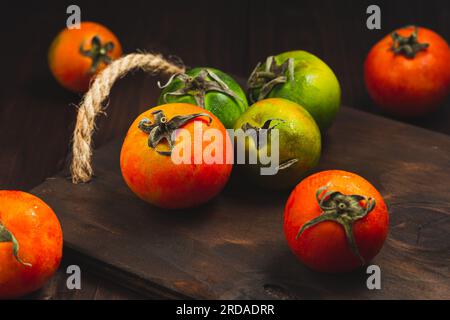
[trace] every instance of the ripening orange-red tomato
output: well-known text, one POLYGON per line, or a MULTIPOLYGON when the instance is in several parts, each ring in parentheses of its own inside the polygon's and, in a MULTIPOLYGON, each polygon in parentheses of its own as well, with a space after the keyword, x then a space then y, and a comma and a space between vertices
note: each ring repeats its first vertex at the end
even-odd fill
POLYGON ((40 289, 58 269, 62 257, 63 237, 60 224, 53 210, 45 203, 35 196, 21 191, 0 191, 0 299, 19 297, 40 289))
POLYGON ((383 245, 388 233, 388 213, 386 205, 380 193, 365 179, 353 173, 337 170, 330 170, 314 174, 301 181, 291 194, 285 207, 284 224, 284 232, 290 248, 301 261, 313 270, 332 273, 350 271, 364 265, 377 255, 383 245))
POLYGON ((450 94, 450 49, 446 41, 436 33, 426 28, 411 26, 404 28, 398 29, 377 43, 370 51, 365 61, 364 70, 365 81, 368 92, 377 105, 387 112, 397 116, 414 117, 421 116, 436 110, 450 94))
POLYGON ((153 108, 138 116, 129 129, 121 149, 120 164, 123 178, 132 191, 142 199, 156 206, 169 209, 177 209, 193 207, 203 204, 214 197, 224 188, 231 174, 233 153, 230 138, 224 126, 217 117, 207 110, 192 104, 184 103, 170 103, 153 108), (216 161, 208 161, 204 156, 211 149, 211 154, 218 157, 216 161), (174 161, 174 153, 186 158, 181 162, 174 161), (217 139, 211 136, 211 140, 204 138, 208 132, 217 134, 217 139), (216 142, 219 148, 210 149, 216 142))
POLYGON ((99 72, 105 68, 110 62, 118 58, 122 55, 122 50, 120 42, 110 30, 100 24, 92 22, 82 22, 79 29, 65 29, 61 31, 53 41, 49 49, 48 58, 50 69, 53 75, 62 86, 74 92, 82 93, 88 90, 91 79, 99 72))

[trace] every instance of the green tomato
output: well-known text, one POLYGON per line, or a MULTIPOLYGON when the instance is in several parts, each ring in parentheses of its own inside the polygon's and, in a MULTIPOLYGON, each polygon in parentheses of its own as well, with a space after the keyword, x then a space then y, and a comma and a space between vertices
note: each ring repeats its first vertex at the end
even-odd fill
POLYGON ((178 103, 188 103, 200 106, 211 112, 223 123, 226 128, 233 128, 235 122, 240 115, 248 108, 248 104, 245 93, 236 81, 228 75, 219 70, 211 68, 195 68, 188 71, 184 74, 179 74, 172 77, 164 87, 157 104, 178 103))
POLYGON ((339 83, 334 73, 322 60, 310 53, 303 51, 290 51, 273 57, 269 57, 263 65, 259 64, 255 69, 249 79, 249 93, 251 102, 267 98, 284 98, 297 103, 304 107, 313 117, 322 131, 330 127, 339 109, 341 101, 341 91, 339 83))
POLYGON ((321 152, 321 136, 320 131, 316 123, 309 113, 301 106, 289 100, 278 98, 272 98, 259 101, 250 107, 237 121, 234 130, 241 129, 246 130, 250 128, 255 129, 266 128, 278 129, 279 169, 275 175, 261 175, 261 168, 268 168, 271 164, 261 164, 262 155, 271 155, 275 150, 272 141, 273 131, 269 131, 266 143, 251 137, 246 139, 244 144, 237 142, 237 148, 245 147, 246 164, 238 166, 243 174, 260 186, 276 189, 291 188, 298 184, 301 179, 305 177, 309 170, 318 164, 321 152), (248 159, 252 156, 258 159, 258 164, 249 164, 248 159))

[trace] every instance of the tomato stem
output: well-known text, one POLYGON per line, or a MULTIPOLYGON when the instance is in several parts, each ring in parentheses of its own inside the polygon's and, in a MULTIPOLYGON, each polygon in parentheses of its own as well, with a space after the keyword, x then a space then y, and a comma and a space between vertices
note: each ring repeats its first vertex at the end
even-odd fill
POLYGON ((359 195, 345 195, 336 191, 328 191, 326 186, 318 189, 316 193, 316 197, 319 206, 322 212, 319 216, 305 223, 300 229, 295 239, 298 240, 305 230, 325 221, 333 221, 339 224, 343 227, 347 241, 353 253, 361 262, 361 264, 365 264, 365 260, 360 254, 354 238, 353 227, 355 222, 367 216, 375 207, 376 203, 375 199, 359 195), (364 205, 360 204, 364 201, 364 205))
POLYGON ((415 57, 418 52, 424 50, 429 47, 429 43, 420 43, 418 39, 418 26, 410 26, 413 27, 413 32, 408 37, 400 36, 397 32, 393 32, 391 35, 393 42, 391 49, 395 54, 402 54, 411 59, 415 57))
POLYGON ((265 64, 258 63, 248 79, 249 96, 252 103, 265 99, 276 85, 288 82, 288 74, 290 83, 294 83, 294 59, 290 58, 280 65, 275 62, 273 56, 269 56, 266 60, 265 64))
POLYGON ((32 267, 32 265, 21 260, 18 255, 19 251, 19 244, 17 240, 13 234, 3 225, 1 221, 0 222, 0 243, 6 243, 11 242, 13 245, 13 254, 16 260, 23 265, 27 267, 32 267))
MULTIPOLYGON (((267 119, 261 127, 253 125, 247 122, 242 125, 241 128, 245 133, 247 137, 248 135, 254 142, 255 146, 258 151, 265 147, 267 143, 268 139, 261 139, 261 134, 262 134, 261 130, 266 131, 264 134, 267 136, 273 129, 282 124, 286 122, 285 120, 277 118, 271 118, 267 119), (273 126, 272 121, 280 121, 273 126)), ((296 158, 293 158, 285 160, 277 166, 278 171, 286 169, 296 164, 299 160, 296 158)))
POLYGON ((220 77, 211 70, 206 68, 201 70, 197 76, 193 77, 183 73, 173 75, 165 85, 161 85, 158 81, 158 86, 162 89, 167 87, 176 79, 180 80, 182 84, 181 88, 176 90, 164 93, 163 98, 164 103, 168 103, 167 98, 169 96, 177 96, 192 95, 194 98, 198 106, 205 108, 205 95, 211 91, 220 92, 230 96, 235 99, 243 102, 241 98, 233 91, 229 87, 220 77))
POLYGON ((152 123, 150 119, 144 118, 138 123, 138 128, 145 133, 149 134, 148 141, 148 146, 153 149, 154 149, 160 154, 166 156, 171 156, 172 150, 174 146, 174 141, 172 137, 173 132, 178 129, 185 124, 195 118, 202 117, 208 117, 209 121, 208 125, 210 125, 213 120, 211 116, 205 113, 199 113, 187 115, 179 116, 175 116, 169 120, 168 120, 162 110, 159 110, 152 112, 154 117, 154 122, 152 123), (163 151, 156 149, 157 145, 164 139, 166 140, 169 146, 169 151, 163 151))
POLYGON ((93 74, 96 72, 101 63, 110 64, 112 60, 109 54, 114 48, 114 42, 109 42, 102 44, 100 39, 98 36, 94 36, 91 41, 91 48, 88 50, 84 49, 84 41, 80 47, 80 53, 83 55, 92 59, 92 64, 89 70, 90 73, 93 74))
POLYGON ((266 145, 262 143, 267 143, 267 139, 262 141, 259 140, 261 130, 267 130, 267 134, 276 127, 282 123, 285 123, 286 121, 282 119, 271 118, 267 120, 266 120, 262 126, 261 127, 255 126, 247 122, 242 125, 241 128, 243 131, 253 139, 257 149, 258 151, 266 145), (272 121, 277 121, 275 120, 280 121, 274 125, 271 125, 272 121))

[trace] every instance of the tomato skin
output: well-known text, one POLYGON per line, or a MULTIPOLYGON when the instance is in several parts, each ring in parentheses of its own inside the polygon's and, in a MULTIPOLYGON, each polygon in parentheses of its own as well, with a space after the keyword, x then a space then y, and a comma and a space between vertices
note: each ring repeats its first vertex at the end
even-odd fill
MULTIPOLYGON (((423 51, 419 51, 414 58, 408 58, 401 54, 395 54, 390 49, 393 43, 391 36, 387 35, 371 49, 365 61, 364 70, 365 83, 368 91, 375 103, 387 112, 397 116, 412 117, 422 116, 437 109, 450 94, 450 69, 448 65, 450 58, 450 49, 446 41, 433 31, 419 27, 418 32, 418 42, 423 43, 428 43, 429 47, 423 51)), ((413 27, 396 30, 402 36, 408 36, 414 31, 413 27)))
MULTIPOLYGON (((177 209, 198 206, 208 201, 217 195, 223 188, 227 182, 231 173, 233 152, 232 148, 223 148, 223 158, 225 163, 221 164, 194 164, 194 158, 196 153, 195 149, 191 149, 191 164, 175 164, 169 156, 160 155, 153 149, 148 146, 148 135, 138 128, 138 124, 144 117, 153 120, 152 111, 162 110, 168 119, 178 115, 185 115, 197 113, 205 113, 210 115, 213 120, 209 126, 206 117, 197 118, 185 124, 181 128, 188 130, 192 137, 191 141, 193 144, 194 134, 194 122, 201 122, 203 133, 209 128, 213 128, 219 130, 223 137, 231 144, 230 139, 223 124, 210 112, 195 105, 182 103, 172 103, 153 108, 143 113, 134 121, 129 130, 122 147, 120 161, 123 178, 132 191, 143 200, 162 208, 171 209, 177 209)), ((168 144, 164 141, 158 145, 158 149, 167 148, 168 144)), ((201 143, 204 149, 211 142, 195 140, 201 143)))
POLYGON ((300 182, 290 195, 285 208, 284 219, 284 231, 289 246, 294 254, 306 265, 315 271, 334 273, 351 271, 361 266, 361 262, 350 249, 343 227, 334 221, 325 221, 305 230, 297 240, 296 237, 300 229, 304 224, 320 215, 322 211, 319 207, 316 197, 316 191, 323 186, 327 186, 329 190, 338 191, 347 195, 356 194, 374 198, 376 202, 375 208, 366 216, 354 223, 353 230, 355 241, 361 255, 367 263, 374 258, 382 247, 387 236, 389 219, 386 205, 381 195, 371 184, 361 177, 353 173, 337 170, 330 170, 317 173, 312 175, 300 182))
POLYGON ((8 242, 0 243, 0 299, 19 297, 35 291, 42 287, 58 269, 62 256, 63 238, 60 223, 51 208, 38 198, 30 194, 19 191, 0 191, 0 221, 16 238, 19 243, 19 256, 23 261, 32 265, 31 267, 25 266, 18 262, 13 255, 12 244, 8 242))
POLYGON ((78 93, 83 93, 88 90, 91 79, 102 70, 106 67, 106 63, 101 63, 93 75, 89 70, 92 64, 92 59, 79 53, 82 45, 88 51, 91 47, 91 41, 94 36, 98 36, 102 43, 112 42, 114 46, 113 50, 108 54, 112 60, 119 58, 122 54, 121 44, 114 34, 107 28, 95 22, 82 22, 79 29, 65 29, 61 31, 53 41, 50 47, 48 55, 48 60, 50 69, 55 78, 62 86, 71 91, 78 93))

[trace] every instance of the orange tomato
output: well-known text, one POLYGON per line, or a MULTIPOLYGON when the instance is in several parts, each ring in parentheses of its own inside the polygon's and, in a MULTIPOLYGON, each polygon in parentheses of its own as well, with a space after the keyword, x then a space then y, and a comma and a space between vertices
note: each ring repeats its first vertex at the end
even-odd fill
POLYGON ((42 287, 56 271, 61 261, 63 241, 61 226, 56 216, 50 207, 38 198, 28 193, 17 191, 0 191, 0 298, 16 298, 32 292, 42 287))
POLYGON ((433 31, 421 27, 416 29, 412 26, 399 29, 376 44, 370 51, 365 61, 364 70, 365 81, 368 92, 377 105, 386 111, 394 115, 411 117, 424 115, 437 109, 450 94, 450 68, 448 64, 450 60, 450 49, 445 40, 433 31))
POLYGON ((222 137, 224 145, 230 145, 231 141, 222 123, 210 112, 195 105, 183 103, 173 103, 159 106, 142 113, 132 124, 124 141, 121 152, 120 163, 123 177, 130 189, 143 200, 160 207, 173 209, 197 206, 206 202, 218 194, 228 181, 232 168, 233 149, 225 147, 218 152, 224 163, 206 163, 203 159, 203 152, 211 142, 198 136, 195 130, 195 123, 204 133, 208 129, 215 129, 222 137), (180 138, 180 130, 175 130, 178 141, 174 141, 174 147, 178 147, 185 142, 191 145, 184 150, 190 150, 187 163, 176 164, 170 155, 170 149, 167 140, 158 140, 152 147, 149 138, 154 133, 169 127, 184 129, 189 133, 190 139, 180 138), (173 121, 177 117, 185 117, 194 114, 201 114, 178 127, 173 121), (161 124, 159 128, 152 127, 156 122, 161 124), (195 163, 195 158, 203 160, 195 163), (200 148, 194 148, 196 143, 200 148))
POLYGON ((88 90, 91 79, 99 72, 105 68, 108 63, 118 58, 122 55, 122 50, 121 45, 115 35, 105 27, 97 23, 91 22, 82 22, 79 29, 65 29, 59 33, 52 43, 49 50, 48 59, 51 72, 60 84, 64 87, 75 92, 82 93, 88 90))
POLYGON ((323 272, 344 272, 353 270, 365 264, 375 257, 382 247, 388 233, 388 214, 386 205, 381 195, 368 181, 353 173, 337 170, 318 172, 301 181, 290 195, 285 208, 284 225, 285 236, 292 251, 302 262, 312 269, 323 272))

